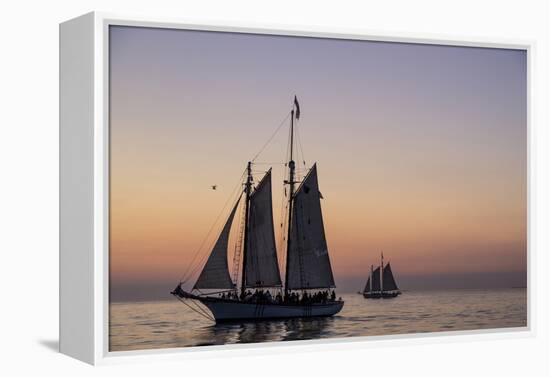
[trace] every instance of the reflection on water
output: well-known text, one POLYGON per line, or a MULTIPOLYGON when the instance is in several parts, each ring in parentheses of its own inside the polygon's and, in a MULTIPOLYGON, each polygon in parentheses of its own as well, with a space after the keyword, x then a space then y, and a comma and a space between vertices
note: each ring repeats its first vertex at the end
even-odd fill
POLYGON ((341 314, 326 318, 310 318, 224 324, 216 325, 192 311, 177 301, 167 301, 112 304, 110 312, 110 351, 160 348, 248 343, 374 335, 416 333, 441 331, 527 326, 526 303, 526 289, 510 289, 506 290, 462 290, 407 292, 395 299, 387 300, 366 300, 359 294, 342 295, 346 302, 341 314))
POLYGON ((279 320, 224 324, 213 325, 202 328, 195 334, 203 339, 209 339, 212 341, 202 343, 196 345, 202 345, 262 342, 286 340, 294 340, 317 339, 325 337, 329 334, 328 330, 335 318, 297 318, 299 319, 279 320))

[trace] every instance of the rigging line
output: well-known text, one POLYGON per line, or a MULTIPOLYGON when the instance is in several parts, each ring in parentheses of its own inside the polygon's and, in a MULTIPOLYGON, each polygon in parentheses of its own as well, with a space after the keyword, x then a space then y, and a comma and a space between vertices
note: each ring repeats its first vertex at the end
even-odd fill
POLYGON ((286 271, 286 259, 287 253, 285 239, 285 235, 287 232, 288 213, 287 209, 288 207, 284 205, 284 196, 283 201, 282 210, 285 212, 281 214, 282 221, 281 224, 281 232, 279 236, 279 240, 280 262, 281 263, 280 267, 280 271, 286 271))
MULTIPOLYGON (((284 226, 286 218, 286 214, 284 212, 286 208, 285 203, 285 198, 284 192, 281 199, 281 203, 279 217, 279 226, 280 230, 279 237, 279 246, 283 246, 282 245, 284 230, 284 226)), ((280 247, 279 250, 283 250, 280 247)))
POLYGON ((207 310, 199 304, 203 304, 199 301, 199 302, 192 300, 191 301, 191 302, 196 308, 198 310, 205 314, 205 316, 209 317, 210 319, 215 320, 207 310))
POLYGON ((284 223, 286 214, 285 213, 285 194, 286 188, 283 183, 283 191, 281 197, 279 217, 278 225, 277 229, 278 229, 277 250, 279 265, 279 270, 282 271, 282 266, 279 264, 284 255, 282 248, 282 244, 283 240, 282 238, 284 233, 284 223))
MULTIPOLYGON (((224 207, 216 219, 215 224, 214 222, 213 227, 217 224, 221 216, 225 211, 228 204, 236 202, 242 194, 240 187, 246 173, 246 168, 242 174, 237 184, 234 188, 231 195, 224 205, 224 207), (233 198, 233 200, 230 199, 233 198)), ((196 265, 190 264, 188 268, 192 268, 188 275, 186 279, 190 278, 205 262, 205 259, 211 254, 207 253, 204 253, 196 265)), ((211 228, 209 232, 201 245, 201 249, 207 240, 213 229, 211 228)), ((210 247, 206 250, 211 250, 214 246, 216 239, 210 241, 210 247)))
POLYGON ((214 319, 209 316, 204 314, 205 313, 200 312, 194 308, 192 307, 186 302, 182 299, 178 297, 178 300, 188 307, 190 309, 196 313, 210 320, 215 321, 214 319))
MULTIPOLYGON (((210 255, 209 253, 204 253, 199 261, 193 268, 189 273, 187 279, 188 279, 196 273, 200 268, 204 266, 207 261, 207 260, 210 255)), ((210 244, 209 250, 212 250, 216 241, 214 238, 210 244)), ((242 191, 241 193, 238 195, 242 195, 242 191)), ((244 208, 244 206, 240 205, 244 208)), ((234 201, 237 200, 236 198, 234 201)))
POLYGON ((306 165, 306 160, 301 141, 300 130, 299 123, 298 121, 294 124, 297 126, 296 129, 296 133, 299 147, 301 152, 302 160, 303 164, 306 165))
POLYGON ((195 253, 190 263, 189 263, 180 280, 181 282, 185 282, 188 278, 188 273, 190 268, 192 267, 195 260, 204 246, 204 245, 218 222, 221 216, 224 212, 228 204, 235 194, 235 192, 240 186, 245 173, 247 169, 245 169, 242 174, 236 187, 232 191, 230 196, 224 205, 205 237, 202 241, 199 247, 195 253))
MULTIPOLYGON (((197 270, 202 266, 209 255, 209 253, 204 252, 197 263, 195 265, 194 263, 201 250, 205 250, 203 248, 211 233, 213 229, 218 222, 221 215, 220 213, 206 236, 197 252, 193 257, 186 270, 182 278, 182 283, 185 283, 190 277, 194 275, 197 270)), ((217 241, 212 239, 212 242, 208 245, 212 246, 208 249, 213 249, 213 244, 217 241)), ((222 212, 223 214, 223 209, 222 212)))
MULTIPOLYGON (((204 317, 206 316, 203 313, 199 312, 193 308, 183 299, 178 296, 176 296, 177 299, 186 306, 193 311, 202 316, 204 317)), ((207 317, 206 317, 206 318, 211 319, 207 317)))
POLYGON ((281 122, 278 126, 275 131, 268 140, 262 147, 258 153, 253 157, 251 161, 254 162, 256 159, 263 151, 272 140, 286 121, 290 115, 291 113, 289 112, 281 122))
MULTIPOLYGON (((188 279, 194 275, 200 268, 204 266, 207 261, 207 260, 210 255, 209 253, 204 253, 198 262, 198 264, 197 262, 189 273, 186 279, 188 279)), ((210 247, 206 250, 212 250, 217 240, 215 239, 214 238, 210 244, 210 247)))
MULTIPOLYGON (((278 249, 280 253, 279 261, 283 263, 280 266, 280 271, 285 270, 286 262, 286 247, 285 238, 287 233, 288 211, 288 203, 287 196, 289 193, 285 184, 283 186, 283 192, 281 196, 280 212, 279 219, 280 228, 278 249)), ((287 176, 286 172, 287 170, 285 168, 285 176, 287 176)))
MULTIPOLYGON (((246 215, 246 206, 241 204, 241 208, 238 220, 238 224, 237 235, 236 241, 233 246, 234 251, 233 254, 233 282, 239 282, 240 259, 243 247, 246 215)), ((235 290, 237 287, 236 283, 235 284, 235 290)))

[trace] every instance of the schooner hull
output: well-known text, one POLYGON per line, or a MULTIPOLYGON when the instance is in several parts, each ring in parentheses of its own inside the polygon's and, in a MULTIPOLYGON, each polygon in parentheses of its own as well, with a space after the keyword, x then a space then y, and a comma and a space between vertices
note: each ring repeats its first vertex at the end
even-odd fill
POLYGON ((203 299, 201 301, 211 312, 217 322, 244 321, 252 321, 272 319, 300 318, 317 317, 325 317, 332 316, 340 312, 344 304, 343 300, 321 304, 311 304, 307 305, 293 304, 289 304, 249 303, 229 300, 203 299))
POLYGON ((394 298, 401 294, 401 292, 399 291, 392 291, 390 292, 364 292, 363 294, 364 298, 369 299, 381 299, 379 298, 385 299, 390 298, 394 298))

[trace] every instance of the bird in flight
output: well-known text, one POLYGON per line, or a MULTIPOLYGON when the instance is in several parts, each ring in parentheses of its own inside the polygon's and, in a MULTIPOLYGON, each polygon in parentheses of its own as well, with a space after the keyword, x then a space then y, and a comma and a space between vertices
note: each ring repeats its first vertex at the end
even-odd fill
POLYGON ((217 189, 217 185, 213 185, 211 186, 212 190, 216 190, 217 189))

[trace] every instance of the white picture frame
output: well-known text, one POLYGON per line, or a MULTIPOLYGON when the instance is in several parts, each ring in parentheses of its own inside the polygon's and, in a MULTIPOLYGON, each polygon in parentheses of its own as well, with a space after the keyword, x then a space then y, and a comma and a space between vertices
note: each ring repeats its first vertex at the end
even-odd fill
POLYGON ((108 57, 109 25, 119 25, 196 30, 220 31, 293 36, 328 37, 332 38, 463 46, 522 49, 527 52, 528 74, 527 140, 529 155, 533 147, 531 118, 532 110, 531 92, 532 57, 535 46, 533 41, 501 40, 477 38, 444 37, 436 39, 422 35, 404 34, 365 33, 361 30, 323 29, 311 27, 295 29, 276 25, 256 25, 191 23, 181 20, 136 17, 124 15, 92 12, 60 24, 60 352, 91 364, 100 364, 157 358, 201 357, 215 352, 250 353, 252 349, 255 354, 269 352, 276 348, 278 352, 291 352, 296 347, 320 348, 329 344, 333 347, 370 347, 392 342, 431 342, 533 336, 535 331, 534 304, 534 263, 535 253, 532 242, 533 222, 530 191, 533 178, 532 158, 528 157, 528 219, 527 276, 528 326, 524 328, 461 331, 410 335, 393 335, 339 339, 311 340, 261 344, 248 344, 138 351, 109 352, 108 341, 109 243, 108 210, 109 174, 108 57))

